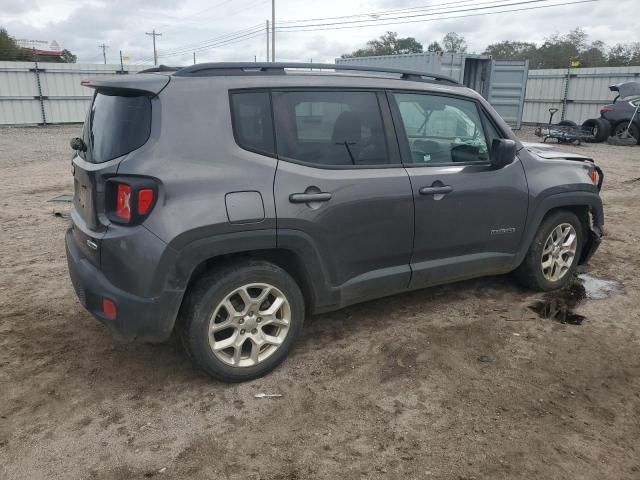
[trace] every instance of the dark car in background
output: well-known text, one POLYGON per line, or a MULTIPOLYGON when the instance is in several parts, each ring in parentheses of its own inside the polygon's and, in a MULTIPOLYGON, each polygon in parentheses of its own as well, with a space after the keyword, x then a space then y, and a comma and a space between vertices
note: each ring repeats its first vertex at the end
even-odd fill
POLYGON ((620 84, 609 86, 611 91, 619 93, 612 103, 605 105, 600 109, 601 118, 607 121, 611 127, 611 135, 615 137, 622 135, 627 128, 629 129, 629 134, 635 138, 637 143, 640 143, 640 115, 638 115, 638 110, 640 106, 640 83, 636 82, 628 82, 620 84))

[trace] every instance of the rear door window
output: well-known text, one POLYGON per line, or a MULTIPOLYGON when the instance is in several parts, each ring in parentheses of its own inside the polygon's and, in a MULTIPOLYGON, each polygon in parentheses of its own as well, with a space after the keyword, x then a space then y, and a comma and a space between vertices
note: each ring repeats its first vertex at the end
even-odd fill
POLYGON ((376 92, 350 91, 295 91, 295 92, 273 92, 278 154, 281 158, 321 167, 342 166, 346 167, 371 166, 382 166, 390 163, 385 137, 382 118, 376 92))
POLYGON ((86 159, 96 163, 105 162, 136 150, 146 143, 150 135, 151 123, 151 100, 146 96, 125 96, 97 93, 93 101, 88 118, 84 128, 84 138, 88 148, 86 159))

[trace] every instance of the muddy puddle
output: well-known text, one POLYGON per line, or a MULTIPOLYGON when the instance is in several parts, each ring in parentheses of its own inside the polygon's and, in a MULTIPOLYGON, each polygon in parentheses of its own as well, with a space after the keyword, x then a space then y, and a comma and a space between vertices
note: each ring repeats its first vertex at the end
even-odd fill
POLYGON ((580 325, 586 320, 586 317, 574 312, 574 309, 583 302, 590 299, 599 300, 621 293, 623 289, 622 283, 612 280, 603 279, 589 274, 580 274, 565 288, 558 291, 545 294, 542 300, 536 302, 529 306, 530 309, 538 314, 541 318, 550 319, 563 324, 580 325))

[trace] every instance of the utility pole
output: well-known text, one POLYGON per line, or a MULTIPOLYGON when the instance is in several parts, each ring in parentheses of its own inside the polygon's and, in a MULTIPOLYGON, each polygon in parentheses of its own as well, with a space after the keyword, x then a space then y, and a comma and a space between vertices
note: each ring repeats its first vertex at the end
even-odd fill
POLYGON ((194 50, 193 55, 193 63, 195 66, 196 62, 196 53, 194 50))
POLYGON ((156 67, 158 63, 157 60, 156 39, 157 36, 161 36, 163 34, 159 33, 156 33, 154 28, 151 32, 145 32, 146 35, 152 36, 153 40, 154 64, 156 67))
POLYGON ((271 23, 272 39, 272 46, 271 44, 272 50, 271 61, 274 62, 276 61, 275 38, 275 31, 276 27, 275 16, 275 0, 272 0, 272 19, 271 23))
POLYGON ((121 71, 124 71, 123 62, 122 51, 120 50, 119 52, 121 68, 121 71))
POLYGON ((269 21, 267 18, 266 23, 266 54, 267 64, 270 60, 270 42, 269 37, 270 33, 269 26, 269 21))
POLYGON ((102 49, 103 57, 104 64, 106 64, 106 48, 108 48, 108 46, 104 44, 104 41, 103 44, 99 45, 99 49, 100 47, 102 49))

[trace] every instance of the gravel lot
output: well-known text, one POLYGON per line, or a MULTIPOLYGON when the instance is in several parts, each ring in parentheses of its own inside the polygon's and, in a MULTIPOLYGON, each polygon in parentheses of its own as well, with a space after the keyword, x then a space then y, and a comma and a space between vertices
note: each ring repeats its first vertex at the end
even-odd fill
POLYGON ((640 479, 640 234, 640 148, 595 145, 567 147, 596 157, 606 173, 604 192, 607 238, 586 271, 595 277, 619 282, 619 288, 602 299, 586 299, 574 311, 587 318, 581 326, 540 318, 528 307, 544 296, 517 288, 508 276, 469 281, 378 300, 310 319, 297 349, 281 367, 267 377, 241 385, 218 384, 194 369, 176 345, 119 344, 79 306, 67 275, 62 236, 69 220, 53 215, 69 206, 48 201, 54 196, 72 191, 68 140, 79 132, 78 126, 0 130, 0 224, 0 479, 124 479, 147 478, 241 479, 374 478, 432 479, 640 479), (282 393, 282 399, 255 399, 255 393, 282 393))

